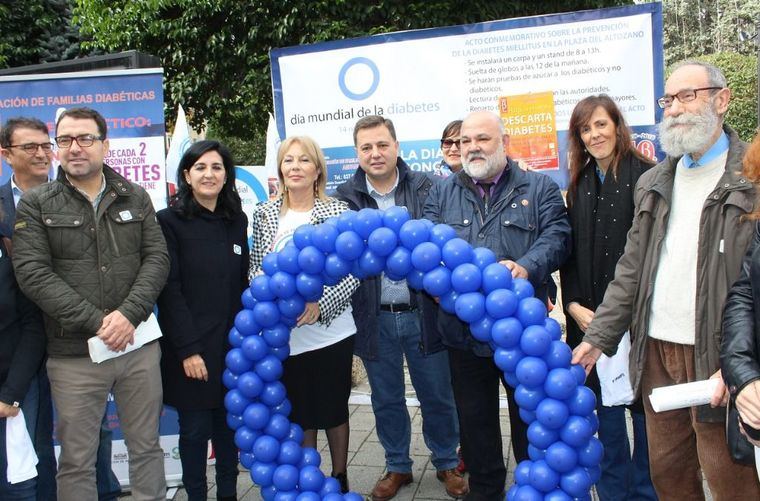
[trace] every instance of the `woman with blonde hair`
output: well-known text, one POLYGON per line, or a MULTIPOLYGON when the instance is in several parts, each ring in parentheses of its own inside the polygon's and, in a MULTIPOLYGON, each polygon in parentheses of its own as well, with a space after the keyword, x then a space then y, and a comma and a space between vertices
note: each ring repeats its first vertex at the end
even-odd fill
MULTIPOLYGON (((355 326, 349 301, 360 282, 349 275, 333 286, 324 286, 322 298, 315 302, 308 302, 304 311, 297 319, 290 338, 290 356, 284 362, 283 383, 292 406, 290 419, 304 429, 304 447, 316 447, 317 430, 325 428, 332 461, 333 475, 340 481, 343 492, 348 492, 347 465, 349 432, 348 401, 350 394, 355 326)), ((347 204, 325 195, 327 171, 324 156, 315 141, 308 136, 286 138, 278 150, 278 176, 280 184, 280 194, 276 199, 258 204, 252 216, 253 246, 251 253, 251 278, 261 273, 264 255, 278 251, 290 243, 297 228, 306 224, 316 225, 347 210, 347 204)))

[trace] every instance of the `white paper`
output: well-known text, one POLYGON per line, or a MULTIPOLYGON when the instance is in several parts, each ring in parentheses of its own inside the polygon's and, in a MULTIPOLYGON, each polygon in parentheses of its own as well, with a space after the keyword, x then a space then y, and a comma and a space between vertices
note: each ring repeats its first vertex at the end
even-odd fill
POLYGON ((629 369, 629 361, 631 344, 629 331, 626 331, 618 346, 616 353, 611 358, 603 354, 597 362, 596 366, 601 388, 602 404, 607 407, 619 405, 624 405, 631 404, 634 400, 634 393, 630 382, 629 369))
POLYGON ((150 342, 161 337, 162 335, 156 316, 152 313, 146 321, 139 324, 135 330, 134 337, 134 344, 128 344, 125 350, 120 352, 112 351, 108 347, 99 337, 95 336, 88 339, 88 347, 91 360, 95 363, 100 363, 107 360, 121 356, 140 348, 150 342))
POLYGON ((720 381, 721 380, 717 378, 683 384, 657 388, 653 389, 650 397, 650 402, 654 411, 659 412, 708 404, 720 381))
POLYGON ((28 480, 37 476, 36 464, 38 463, 38 458, 35 452, 34 447, 28 432, 22 409, 16 416, 6 418, 6 439, 7 477, 9 484, 15 484, 28 480))
POLYGON ((756 446, 755 447, 755 459, 756 469, 758 474, 758 478, 760 481, 760 447, 756 446))

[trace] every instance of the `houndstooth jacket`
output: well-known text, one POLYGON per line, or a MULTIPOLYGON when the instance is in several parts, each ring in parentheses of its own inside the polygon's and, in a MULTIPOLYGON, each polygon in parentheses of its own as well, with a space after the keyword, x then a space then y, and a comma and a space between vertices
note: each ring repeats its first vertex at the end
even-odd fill
MULTIPOLYGON (((249 280, 260 273, 264 256, 269 253, 279 225, 279 218, 282 205, 282 196, 274 200, 258 203, 251 217, 253 242, 250 254, 250 270, 249 280)), ((359 281, 350 274, 334 286, 325 286, 322 297, 318 301, 320 312, 319 323, 328 325, 350 305, 351 297, 359 285, 359 281)), ((349 209, 345 202, 330 198, 326 200, 315 199, 310 223, 314 225, 322 223, 329 218, 336 216, 349 209)))

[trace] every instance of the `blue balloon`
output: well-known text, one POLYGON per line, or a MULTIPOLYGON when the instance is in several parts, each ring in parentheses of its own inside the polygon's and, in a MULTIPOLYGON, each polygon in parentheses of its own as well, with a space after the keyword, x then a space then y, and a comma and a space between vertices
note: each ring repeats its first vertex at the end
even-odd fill
MULTIPOLYGON (((252 279, 250 288, 252 296, 258 301, 272 301, 276 296, 271 292, 269 281, 271 276, 265 275, 259 275, 252 279)), ((278 270, 274 270, 271 275, 272 275, 278 270)), ((269 255, 276 256, 275 254, 271 254, 269 255)))
POLYGON ((386 260, 386 271, 389 276, 398 277, 398 279, 405 277, 412 271, 411 252, 406 248, 399 246, 392 252, 388 256, 386 260))
POLYGON ((349 262, 357 259, 364 250, 364 243, 361 237, 354 231, 346 231, 338 235, 335 241, 335 253, 341 258, 349 262))
POLYGON ((337 221, 337 228, 340 233, 353 230, 353 222, 356 216, 357 212, 352 210, 346 210, 339 215, 337 221))
POLYGON ((355 492, 350 492, 343 495, 343 497, 344 501, 363 501, 364 498, 360 495, 355 492))
POLYGON ((534 388, 542 386, 546 378, 548 370, 544 361, 540 358, 532 356, 526 356, 521 360, 519 361, 515 370, 516 375, 520 383, 530 388, 534 388))
POLYGON ((256 335, 246 337, 241 345, 241 349, 246 358, 250 361, 253 362, 257 361, 265 356, 268 352, 269 348, 265 340, 261 336, 256 335))
POLYGON ((529 485, 530 481, 529 475, 532 464, 532 461, 528 460, 524 460, 519 463, 516 467, 514 473, 514 479, 517 485, 529 485))
POLYGON ((293 489, 294 490, 282 491, 277 491, 274 496, 273 501, 297 501, 299 493, 297 490, 293 489))
POLYGON ((253 464, 255 459, 252 453, 248 452, 241 452, 239 457, 240 463, 245 468, 250 470, 253 464))
POLYGON ((359 265, 359 263, 358 259, 352 262, 352 266, 350 274, 355 278, 359 280, 363 280, 363 279, 367 278, 367 276, 364 272, 359 265))
POLYGON ((236 314, 234 322, 235 328, 244 336, 248 336, 257 334, 261 327, 256 323, 254 314, 252 310, 244 309, 236 314))
POLYGON ((567 421, 569 416, 569 411, 566 405, 561 401, 551 398, 544 398, 538 405, 536 412, 537 420, 544 426, 550 429, 557 430, 561 428, 567 421))
POLYGON ((571 471, 577 465, 577 453, 575 449, 561 441, 558 441, 548 447, 546 451, 546 460, 550 467, 561 474, 571 471))
POLYGON ((239 375, 251 369, 253 364, 244 354, 241 348, 232 348, 227 354, 225 358, 226 364, 230 371, 239 375))
MULTIPOLYGON (((572 355, 572 351, 566 343, 556 340, 552 340, 547 351, 542 357, 547 364, 548 369, 562 368, 566 368, 570 366, 572 355)), ((553 337, 550 332, 550 337, 553 337)))
POLYGON ((289 432, 286 438, 295 442, 298 444, 302 444, 304 437, 304 432, 301 426, 296 423, 290 423, 289 432))
POLYGON ((320 492, 324 500, 328 494, 335 493, 340 495, 341 489, 338 480, 332 477, 326 477, 322 488, 320 492))
POLYGON ((260 377, 263 382, 272 382, 280 379, 283 373, 283 369, 282 362, 272 354, 266 356, 255 364, 254 371, 260 377))
POLYGON ((592 436, 585 445, 577 449, 578 459, 578 464, 584 467, 594 467, 599 465, 602 459, 604 451, 601 443, 598 438, 592 436))
POLYGON ((562 332, 561 327, 557 321, 553 318, 547 317, 544 321, 544 326, 550 334, 553 340, 560 340, 562 336, 562 332))
POLYGON ((280 450, 280 443, 276 438, 265 434, 257 438, 254 443, 252 451, 258 462, 269 463, 273 462, 278 457, 280 450))
POLYGON ((576 386, 573 396, 566 401, 571 414, 575 415, 586 416, 592 413, 596 406, 596 397, 593 390, 581 384, 576 386))
POLYGON ((241 301, 244 308, 248 309, 252 309, 257 301, 257 299, 253 297, 250 287, 247 287, 241 295, 241 301))
MULTIPOLYGON (((280 347, 288 344, 290 336, 290 329, 283 324, 278 324, 274 326, 263 330, 261 336, 270 347, 280 347)), ((303 299, 299 298, 298 305, 294 307, 288 305, 287 311, 295 313, 298 315, 303 312, 304 306, 303 299)), ((290 301, 294 299, 292 298, 288 300, 280 300, 283 301, 290 301)))
POLYGON ((244 423, 242 416, 229 413, 227 413, 226 420, 227 424, 230 429, 235 430, 239 429, 244 423))
POLYGON ((513 316, 518 306, 518 300, 516 295, 509 289, 498 289, 489 293, 486 298, 486 309, 489 315, 496 319, 501 319, 513 316))
POLYGON ((454 268, 451 274, 451 279, 452 287, 460 294, 477 291, 480 289, 482 280, 480 269, 475 265, 471 263, 464 263, 454 268))
POLYGON ((379 227, 370 234, 368 238, 367 245, 370 250, 377 255, 383 257, 388 256, 393 250, 397 248, 398 242, 398 238, 396 234, 392 229, 385 227, 379 227))
POLYGON ((366 276, 372 276, 380 274, 385 266, 385 259, 378 255, 369 248, 363 252, 359 258, 359 267, 366 276))
POLYGON ((233 389, 237 388, 238 380, 239 376, 228 369, 224 369, 222 376, 222 381, 225 387, 229 389, 233 389))
POLYGON ((260 377, 255 372, 249 371, 240 375, 237 381, 237 389, 247 398, 252 399, 258 397, 263 389, 264 383, 260 377))
POLYGON ((363 239, 367 239, 372 232, 383 224, 382 219, 381 212, 375 209, 369 208, 364 208, 359 211, 353 221, 352 229, 363 239))
POLYGON ((513 278, 512 281, 512 285, 511 289, 515 292, 519 299, 531 298, 535 295, 534 289, 532 285, 527 279, 521 278, 513 278))
POLYGON ((484 267, 482 273, 482 286, 484 293, 489 294, 498 289, 510 289, 513 284, 513 281, 510 270, 503 265, 498 263, 492 263, 484 267))
POLYGON ((384 210, 382 218, 384 226, 392 230, 397 235, 404 223, 411 219, 410 213, 405 207, 399 206, 393 206, 384 210))
POLYGON ((586 377, 585 369, 580 365, 574 364, 569 368, 575 376, 579 386, 584 384, 586 377))
POLYGON ((544 495, 544 501, 573 501, 573 498, 560 489, 556 489, 544 495))
POLYGON ((447 242, 457 237, 456 231, 451 226, 444 224, 435 224, 430 230, 430 241, 436 244, 437 246, 442 248, 447 242))
POLYGON ((247 406, 247 407, 243 413, 243 421, 248 428, 252 430, 262 430, 269 422, 270 417, 271 417, 269 408, 265 405, 259 402, 254 402, 247 406))
POLYGON ((271 327, 277 324, 280 320, 280 314, 277 304, 271 301, 266 301, 257 303, 253 310, 255 322, 263 328, 271 327))
MULTIPOLYGON (((441 249, 442 259, 446 267, 452 270, 463 264, 472 262, 473 256, 473 248, 468 242, 460 238, 453 238, 445 243, 441 249)), ((478 275, 480 274, 478 267, 478 275)))
POLYGON ((413 249, 411 253, 411 259, 413 267, 418 270, 423 272, 427 272, 440 265, 441 259, 441 250, 434 244, 430 242, 422 242, 413 249))
POLYGON ((273 479, 273 485, 280 491, 290 491, 296 488, 299 477, 299 471, 294 465, 285 464, 277 467, 274 472, 273 479))
POLYGON ((574 497, 580 497, 587 493, 592 484, 591 477, 585 469, 581 467, 576 467, 571 471, 562 475, 560 482, 561 488, 568 494, 574 497))
POLYGON ((280 271, 293 275, 297 274, 300 270, 298 262, 299 249, 294 245, 287 245, 277 252, 277 263, 280 271))
POLYGON ((560 431, 560 439, 572 447, 580 448, 586 445, 593 434, 592 427, 588 419, 580 416, 570 416, 565 424, 560 431))
POLYGON ((281 444, 280 452, 277 461, 280 464, 288 464, 296 466, 301 462, 303 456, 302 449, 299 443, 291 440, 284 440, 281 444))
MULTIPOLYGON (((523 330, 522 326, 516 318, 512 317, 498 319, 494 322, 491 333, 494 343, 501 348, 510 349, 520 346, 519 345, 523 330)), ((488 312, 488 298, 486 298, 486 308, 488 312)))
POLYGON ((324 270, 327 275, 336 279, 340 279, 347 275, 351 269, 351 263, 342 258, 335 253, 331 253, 326 257, 325 262, 324 270))
POLYGON ((270 251, 262 260, 262 269, 266 275, 271 276, 277 271, 279 271, 278 258, 278 254, 270 251))
POLYGON ((275 407, 281 403, 286 397, 286 391, 284 386, 280 381, 275 381, 266 384, 261 394, 260 399, 262 402, 271 407, 275 407))
MULTIPOLYGON (((523 422, 529 425, 536 421, 536 415, 535 411, 529 411, 525 409, 519 409, 518 413, 520 417, 523 422)), ((541 459, 543 456, 537 457, 531 459, 541 459)))
POLYGON ((287 417, 282 415, 283 414, 272 413, 269 421, 264 429, 264 433, 273 437, 280 441, 284 440, 288 435, 290 428, 290 423, 287 417))
POLYGON ((441 309, 448 313, 453 314, 455 313, 455 302, 459 295, 456 291, 452 290, 447 293, 443 295, 439 298, 439 305, 441 309))
POLYGON ((316 492, 308 491, 303 491, 297 496, 296 501, 320 501, 321 499, 320 495, 316 492))
POLYGON ((279 414, 286 417, 289 415, 292 410, 292 406, 290 402, 287 398, 283 398, 281 402, 272 408, 272 413, 279 414))
POLYGON ((470 292, 468 293, 460 294, 455 303, 455 311, 457 316, 463 321, 467 323, 473 323, 485 315, 485 300, 482 294, 477 292, 470 292))
POLYGON ((519 362, 525 357, 524 353, 517 346, 511 349, 497 348, 494 353, 494 363, 504 372, 514 373, 515 372, 519 362))
MULTIPOLYGON (((268 487, 272 485, 272 479, 276 465, 270 462, 261 462, 254 452, 254 455, 257 459, 253 464, 250 471, 251 478, 256 484, 264 488, 268 487)), ((254 450, 255 452, 256 446, 254 443, 254 450)), ((262 490, 262 497, 263 495, 263 489, 262 490)))
POLYGON ((592 434, 596 434, 599 428, 599 422, 597 414, 593 412, 590 412, 586 417, 588 420, 591 426, 591 432, 592 434))
POLYGON ((298 249, 303 249, 312 245, 311 235, 313 234, 315 227, 309 224, 303 224, 296 229, 293 234, 292 240, 298 249))
POLYGON ((546 449, 559 439, 559 435, 558 431, 545 427, 540 421, 536 420, 529 425, 527 435, 529 442, 539 449, 546 449))
POLYGON ((558 486, 560 479, 560 475, 550 467, 548 465, 544 460, 534 461, 530 471, 530 483, 533 487, 542 492, 548 492, 554 489, 558 486))
POLYGON ((409 250, 412 251, 420 244, 429 240, 430 234, 430 230, 427 225, 420 220, 409 220, 402 225, 399 231, 399 238, 403 246, 409 250))
POLYGON ((280 347, 273 347, 269 349, 270 353, 276 356, 280 361, 284 361, 290 354, 290 348, 287 344, 280 347))
POLYGON ((245 338, 235 327, 232 327, 228 334, 228 340, 229 344, 233 347, 238 348, 242 345, 242 343, 245 338))
MULTIPOLYGON (((513 388, 517 386, 519 383, 514 372, 503 372, 504 379, 509 386, 513 388)), ((528 423, 532 422, 535 418, 535 416, 531 418, 529 419, 527 418, 523 420, 528 423)), ((530 411, 524 411, 527 412, 532 412, 530 411)))
MULTIPOLYGON (((294 275, 283 271, 278 271, 270 278, 269 283, 271 292, 278 298, 286 299, 294 295, 297 292, 295 279, 294 275)), ((262 302, 257 304, 257 306, 264 303, 262 302)))
POLYGON ((250 400, 243 395, 238 389, 234 389, 227 392, 224 399, 225 407, 230 413, 237 415, 242 415, 247 406, 250 404, 250 400))
POLYGON ((425 274, 423 281, 423 285, 426 292, 432 296, 439 297, 451 290, 451 273, 448 268, 442 266, 438 266, 425 274))
POLYGON ((316 247, 314 246, 307 246, 300 251, 298 257, 298 264, 303 272, 314 274, 318 274, 322 272, 325 266, 325 254, 316 247))
POLYGON ((571 397, 574 393, 577 387, 577 382, 575 377, 569 369, 565 368, 556 368, 550 370, 544 384, 544 389, 547 395, 558 400, 564 400, 571 397))
POLYGON ((306 273, 299 273, 296 278, 295 282, 298 293, 308 302, 315 302, 322 296, 324 284, 319 275, 314 275, 306 273))
POLYGON ((423 290, 424 286, 424 272, 417 270, 413 270, 406 276, 407 284, 408 286, 416 290, 423 290))
POLYGON ((303 450, 303 457, 301 465, 302 468, 307 465, 319 467, 321 463, 321 456, 315 448, 311 447, 305 447, 303 450))
POLYGON ((548 350, 552 341, 550 335, 542 326, 534 325, 529 325, 523 332, 520 342, 521 349, 528 355, 536 357, 542 357, 548 350))
POLYGON ((543 501, 543 494, 532 486, 530 485, 523 485, 518 488, 515 496, 515 500, 524 501, 543 501))
POLYGON ((312 491, 317 492, 322 488, 325 478, 323 474, 317 466, 306 466, 300 469, 298 486, 301 491, 312 491))
POLYGON ((514 394, 514 398, 519 407, 531 411, 536 410, 538 404, 547 396, 541 388, 528 388, 520 384, 515 389, 514 394))
POLYGON ((336 240, 339 234, 339 231, 335 225, 322 223, 316 226, 311 237, 312 244, 320 251, 323 253, 330 253, 334 251, 336 247, 336 240))
POLYGON ((529 457, 532 461, 536 461, 545 459, 546 451, 538 448, 530 444, 528 446, 528 453, 529 457))
POLYGON ((251 451, 254 441, 258 438, 259 434, 249 429, 245 426, 240 426, 235 432, 234 437, 234 441, 238 448, 242 451, 251 451))
POLYGON ((538 326, 545 331, 543 325, 544 325, 547 312, 546 306, 540 299, 533 297, 529 297, 520 300, 518 305, 516 314, 521 323, 526 327, 534 325, 538 326))
POLYGON ((488 343, 492 341, 491 332, 494 321, 490 316, 486 315, 481 318, 481 319, 469 324, 470 332, 474 338, 481 342, 488 343))
MULTIPOLYGON (((472 262, 476 265, 482 270, 491 264, 497 263, 497 259, 495 253, 491 250, 485 247, 478 247, 473 249, 473 257, 472 262)), ((504 288, 508 288, 508 286, 504 288)))

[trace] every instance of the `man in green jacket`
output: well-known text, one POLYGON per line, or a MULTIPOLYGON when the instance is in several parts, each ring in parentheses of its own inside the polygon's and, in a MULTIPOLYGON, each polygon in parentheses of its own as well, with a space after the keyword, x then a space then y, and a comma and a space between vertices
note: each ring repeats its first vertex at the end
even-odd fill
POLYGON ((133 497, 142 500, 159 500, 165 497, 163 452, 159 444, 158 423, 162 405, 159 345, 155 342, 98 364, 90 360, 87 339, 97 336, 113 352, 122 352, 134 342, 135 328, 150 315, 168 274, 169 262, 165 243, 148 194, 102 163, 108 149, 106 120, 96 111, 88 108, 73 108, 62 112, 57 121, 56 132, 61 168, 56 180, 25 192, 19 203, 14 230, 14 268, 21 289, 44 313, 48 357, 47 368, 58 419, 57 434, 61 447, 57 480, 59 501, 96 499, 95 458, 103 410, 109 390, 114 393, 130 459, 130 481, 133 497))
POLYGON ((679 64, 665 84, 665 95, 657 101, 665 113, 660 127, 661 145, 668 158, 641 176, 635 190, 635 214, 624 252, 616 268, 615 277, 572 359, 589 370, 602 353, 613 355, 625 331, 630 327, 631 336, 630 375, 634 392, 644 397, 652 481, 660 500, 703 499, 702 473, 715 499, 760 499, 760 486, 754 469, 731 460, 725 437, 725 409, 728 393, 721 379, 710 405, 655 413, 648 398, 653 388, 720 377, 719 354, 723 305, 730 286, 738 277, 742 260, 753 233, 753 225, 743 217, 753 211, 756 189, 743 177, 741 160, 746 146, 723 121, 731 95, 720 69, 694 60, 679 64))

